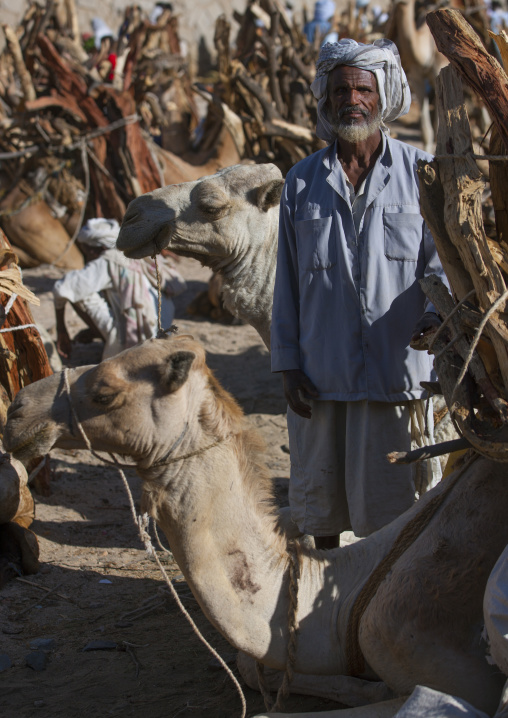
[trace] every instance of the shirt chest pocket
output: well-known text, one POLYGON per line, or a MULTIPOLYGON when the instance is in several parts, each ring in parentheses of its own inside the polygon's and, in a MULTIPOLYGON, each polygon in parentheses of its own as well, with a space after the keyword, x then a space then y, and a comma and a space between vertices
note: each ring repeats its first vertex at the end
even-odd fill
POLYGON ((412 213, 391 213, 385 212, 383 216, 384 232, 384 244, 385 256, 390 260, 408 261, 417 262, 422 239, 422 231, 423 219, 420 214, 412 213))
POLYGON ((299 264, 301 270, 312 271, 327 269, 335 265, 337 261, 336 237, 335 235, 333 217, 331 216, 296 221, 295 226, 299 264))

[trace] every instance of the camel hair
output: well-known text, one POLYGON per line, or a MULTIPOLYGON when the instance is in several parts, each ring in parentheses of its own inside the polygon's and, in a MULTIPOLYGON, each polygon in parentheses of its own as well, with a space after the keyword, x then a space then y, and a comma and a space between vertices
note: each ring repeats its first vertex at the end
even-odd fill
MULTIPOLYGON (((297 615, 298 631, 295 671, 322 676, 347 673, 348 624, 355 599, 370 575, 389 552, 402 529, 424 509, 433 498, 441 495, 444 500, 424 529, 392 565, 359 620, 358 642, 366 664, 360 678, 383 681, 399 696, 408 695, 418 683, 464 699, 479 709, 493 714, 504 682, 500 671, 487 663, 482 635, 482 602, 488 576, 508 541, 505 506, 508 494, 504 465, 480 457, 467 465, 460 475, 452 474, 395 521, 368 537, 346 547, 325 552, 290 544, 279 530, 260 438, 247 427, 240 407, 220 385, 206 365, 203 345, 186 335, 152 339, 94 366, 68 370, 70 393, 65 392, 64 375, 54 375, 22 388, 9 408, 3 444, 20 461, 47 454, 54 445, 64 449, 84 448, 72 407, 94 450, 129 456, 142 479, 141 510, 149 513, 163 529, 178 564, 205 615, 233 646, 273 669, 285 669, 289 632, 288 623, 290 550, 296 553, 300 571, 297 615)), ((382 714, 373 705, 371 717, 382 714)))

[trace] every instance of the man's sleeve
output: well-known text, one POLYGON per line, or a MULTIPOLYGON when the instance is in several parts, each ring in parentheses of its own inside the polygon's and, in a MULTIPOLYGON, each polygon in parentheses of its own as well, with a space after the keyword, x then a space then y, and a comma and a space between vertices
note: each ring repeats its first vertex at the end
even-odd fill
POLYGON ((294 217, 294 207, 296 190, 295 182, 291 172, 284 186, 280 206, 277 263, 274 292, 271 331, 271 366, 272 372, 276 372, 300 368, 299 333, 299 307, 298 262, 294 217))
MULTIPOLYGON (((434 274, 441 278, 446 287, 451 288, 443 268, 436 248, 433 237, 425 221, 423 225, 424 245, 424 252, 426 260, 426 265, 424 273, 425 277, 434 274)), ((425 303, 425 312, 429 312, 438 313, 436 309, 427 297, 425 303)))
POLYGON ((108 264, 106 259, 100 257, 85 265, 83 269, 70 271, 61 279, 54 284, 53 291, 56 307, 60 306, 67 301, 74 303, 84 300, 92 294, 112 287, 111 280, 108 270, 108 264))

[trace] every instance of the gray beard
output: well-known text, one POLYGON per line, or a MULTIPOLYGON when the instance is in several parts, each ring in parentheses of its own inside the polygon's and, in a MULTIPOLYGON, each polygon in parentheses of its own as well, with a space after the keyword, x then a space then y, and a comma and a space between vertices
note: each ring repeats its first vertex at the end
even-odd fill
POLYGON ((382 120, 380 109, 376 115, 366 122, 359 124, 350 124, 342 118, 336 118, 331 121, 331 125, 333 130, 339 138, 350 143, 357 143, 365 141, 371 136, 380 128, 382 120))

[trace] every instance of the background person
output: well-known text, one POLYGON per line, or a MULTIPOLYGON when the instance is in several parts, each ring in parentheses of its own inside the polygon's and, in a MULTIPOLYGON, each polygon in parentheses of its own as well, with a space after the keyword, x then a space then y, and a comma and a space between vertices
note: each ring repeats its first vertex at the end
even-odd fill
MULTIPOLYGON (((71 271, 55 283, 53 289, 56 317, 58 351, 62 357, 69 358, 71 350, 71 342, 64 320, 65 305, 68 301, 90 329, 79 336, 81 340, 91 340, 95 336, 102 338, 105 343, 102 359, 110 357, 129 347, 156 335, 158 304, 157 280, 154 260, 148 259, 138 260, 128 259, 115 247, 120 228, 117 220, 91 219, 83 226, 77 238, 87 261, 83 269, 71 271)), ((162 297, 161 323, 164 330, 171 326, 174 315, 174 305, 172 298, 186 289, 185 281, 167 257, 160 256, 158 260, 161 279, 162 297)))

